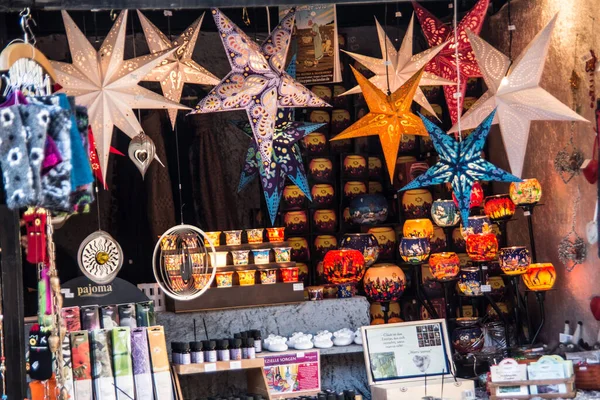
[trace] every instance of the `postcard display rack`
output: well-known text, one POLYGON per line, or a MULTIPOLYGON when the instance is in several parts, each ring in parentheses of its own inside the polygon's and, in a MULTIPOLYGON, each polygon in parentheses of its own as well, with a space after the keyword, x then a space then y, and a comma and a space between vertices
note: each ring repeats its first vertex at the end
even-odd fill
POLYGON ((455 378, 455 370, 451 356, 451 351, 445 319, 426 320, 382 325, 366 326, 361 328, 364 346, 365 365, 371 390, 372 400, 412 400, 429 396, 456 400, 475 399, 474 380, 455 378))

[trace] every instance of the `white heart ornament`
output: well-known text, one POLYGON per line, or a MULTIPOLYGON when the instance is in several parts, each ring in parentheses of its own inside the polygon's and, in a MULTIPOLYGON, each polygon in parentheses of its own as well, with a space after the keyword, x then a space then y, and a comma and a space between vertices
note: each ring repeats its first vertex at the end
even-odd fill
POLYGON ((143 179, 146 172, 155 156, 155 145, 149 137, 142 132, 133 138, 130 143, 128 149, 128 153, 129 157, 140 172, 143 179))

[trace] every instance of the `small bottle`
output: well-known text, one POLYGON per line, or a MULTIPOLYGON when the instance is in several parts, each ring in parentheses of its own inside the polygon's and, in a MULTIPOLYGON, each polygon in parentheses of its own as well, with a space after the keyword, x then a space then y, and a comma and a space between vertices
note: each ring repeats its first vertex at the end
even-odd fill
POLYGON ((205 352, 205 362, 209 362, 213 363, 218 361, 217 360, 216 341, 212 340, 210 340, 205 346, 204 342, 202 345, 206 347, 205 352))
POLYGON ((582 336, 583 325, 582 321, 578 321, 577 324, 573 337, 572 343, 577 344, 579 344, 579 342, 582 336))
POLYGON ((248 358, 247 339, 243 338, 241 338, 241 345, 242 359, 248 359, 248 358))
POLYGON ((203 363, 204 361, 203 344, 199 341, 195 341, 197 342, 192 342, 190 343, 191 355, 191 363, 196 364, 203 363))
POLYGON ((219 361, 230 361, 229 343, 229 339, 224 339, 219 341, 219 345, 218 356, 219 361))
POLYGON ((180 352, 181 350, 180 357, 180 364, 184 365, 191 364, 191 358, 190 347, 188 343, 180 343, 180 352))
POLYGON ((171 342, 172 364, 181 364, 181 360, 180 343, 178 342, 171 342))
POLYGON ((253 338, 248 338, 246 342, 247 342, 247 358, 250 359, 254 359, 256 358, 255 347, 255 343, 253 338))
POLYGON ((262 342, 261 331, 259 330, 253 330, 252 333, 253 334, 255 351, 257 353, 261 353, 262 351, 262 342))
POLYGON ((230 359, 233 360, 241 360, 242 358, 242 351, 241 347, 242 343, 242 339, 240 338, 235 338, 230 340, 230 359))

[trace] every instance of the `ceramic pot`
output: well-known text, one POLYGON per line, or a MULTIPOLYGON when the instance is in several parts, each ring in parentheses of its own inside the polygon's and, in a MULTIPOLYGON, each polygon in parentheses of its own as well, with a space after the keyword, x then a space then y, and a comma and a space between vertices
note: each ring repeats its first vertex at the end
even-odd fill
POLYGON ((310 112, 309 117, 309 122, 316 123, 323 123, 326 124, 319 129, 324 132, 329 132, 330 128, 331 119, 330 115, 328 111, 320 110, 314 110, 310 112))
POLYGON ((368 162, 369 178, 374 179, 380 179, 383 171, 383 167, 381 159, 377 157, 368 157, 368 162))
POLYGON ((367 162, 364 156, 358 155, 349 155, 344 158, 343 165, 343 172, 345 177, 352 178, 361 178, 367 176, 367 162))
POLYGON ((225 236, 226 240, 226 245, 230 246, 231 245, 241 245, 242 240, 241 239, 242 234, 242 230, 233 230, 229 231, 224 231, 225 236))
POLYGON ((315 158, 310 161, 309 166, 309 170, 311 175, 315 180, 322 181, 330 181, 333 177, 333 169, 332 160, 325 158, 315 158))
POLYGON ((326 209, 321 210, 316 210, 313 215, 313 221, 315 225, 317 231, 324 232, 335 232, 337 225, 337 218, 336 214, 334 210, 326 209))
POLYGON ((429 262, 429 266, 432 276, 439 281, 447 281, 455 279, 458 275, 460 271, 460 260, 456 253, 452 252, 443 252, 431 254, 429 262))
POLYGON ((516 209, 514 202, 510 198, 509 194, 500 194, 498 195, 485 197, 483 205, 485 214, 493 221, 503 221, 510 220, 514 216, 516 209))
POLYGON ((284 187, 282 196, 284 203, 285 208, 288 209, 301 208, 304 204, 306 199, 305 195, 299 187, 295 185, 288 185, 284 187))
POLYGON ((332 122, 331 131, 333 135, 337 135, 347 128, 352 124, 350 114, 348 110, 342 109, 334 109, 331 116, 332 122))
POLYGON ((357 196, 350 202, 349 207, 350 215, 354 224, 367 225, 376 225, 374 224, 385 222, 387 219, 389 211, 388 203, 384 196, 379 194, 362 194, 364 195, 357 196))
MULTIPOLYGON (((313 154, 318 154, 322 153, 326 150, 327 140, 325 135, 319 132, 311 133, 304 137, 303 142, 306 149, 308 153, 313 154)), ((312 175, 312 168, 311 173, 312 175)))
POLYGON ((302 237, 293 237, 289 238, 288 242, 292 249, 291 252, 292 259, 296 261, 304 261, 308 260, 310 255, 309 250, 307 239, 302 237))
POLYGON ((367 188, 364 182, 358 181, 347 181, 344 186, 344 194, 350 201, 360 195, 367 195, 367 188))
POLYGON ((405 238, 407 237, 401 239, 399 250, 401 256, 404 261, 408 263, 414 264, 418 264, 426 260, 429 256, 431 250, 430 247, 430 242, 428 238, 405 238))
POLYGON ((556 272, 554 266, 550 263, 535 263, 530 265, 526 273, 520 276, 528 289, 532 291, 546 291, 552 289, 556 280, 556 272))
POLYGON ((314 242, 314 246, 317 258, 323 258, 328 251, 337 249, 337 240, 335 236, 329 235, 320 235, 315 238, 314 242))
POLYGON ((309 286, 307 289, 308 294, 310 302, 311 301, 319 301, 324 299, 323 286, 309 286))
POLYGON ((250 244, 256 244, 263 243, 263 233, 264 229, 260 228, 256 229, 248 229, 246 230, 248 242, 250 244))
POLYGON ((482 296, 480 276, 478 267, 471 267, 469 268, 464 268, 460 270, 459 278, 458 287, 462 294, 466 296, 482 296))
POLYGON ((300 211, 292 211, 284 213, 284 222, 285 228, 289 233, 294 234, 304 233, 308 231, 308 219, 306 210, 302 210, 300 211))
POLYGON ((290 262, 291 258, 291 247, 282 247, 278 248, 273 248, 275 255, 275 261, 278 263, 283 263, 290 262))
POLYGON ((379 255, 379 245, 374 235, 370 233, 359 233, 355 234, 345 234, 342 239, 340 245, 340 249, 351 249, 360 251, 362 253, 365 260, 365 264, 367 268, 375 263, 379 255))
POLYGON ((254 249, 256 250, 252 250, 252 251, 254 258, 254 264, 258 265, 262 265, 267 264, 270 262, 270 249, 254 249))
POLYGON ((215 279, 217 283, 217 287, 220 288, 232 287, 233 283, 233 272, 217 272, 215 275, 215 279))
POLYGON ((361 252, 356 250, 332 250, 327 253, 323 261, 324 275, 328 282, 335 284, 353 282, 355 283, 361 280, 364 274, 365 268, 365 260, 361 252))
POLYGON ((238 278, 240 287, 241 286, 251 286, 255 284, 256 272, 255 270, 246 270, 242 271, 237 271, 238 278))
POLYGON ((447 245, 446 240, 446 235, 443 229, 438 226, 434 226, 434 231, 432 239, 430 240, 431 252, 432 253, 442 252, 446 249, 447 245))
POLYGON ((367 297, 372 301, 382 302, 397 301, 402 295, 406 286, 406 278, 404 272, 398 265, 385 263, 383 264, 375 264, 366 271, 364 279, 364 289, 367 297))
POLYGON ((500 267, 505 274, 510 275, 520 275, 526 272, 531 263, 531 259, 529 251, 525 246, 515 246, 511 247, 501 248, 499 252, 499 259, 500 267))
POLYGON ((460 221, 460 214, 458 209, 452 200, 437 200, 433 202, 431 209, 431 216, 436 225, 440 227, 449 227, 457 225, 460 221))
POLYGON ((482 329, 477 325, 473 325, 471 326, 459 327, 455 329, 452 335, 452 338, 454 349, 461 354, 466 354, 480 351, 484 345, 484 335, 482 329))
POLYGON ((299 274, 298 267, 287 267, 285 268, 281 268, 282 279, 284 283, 289 283, 298 282, 299 276, 299 274))
POLYGON ((227 264, 227 258, 228 252, 226 251, 222 251, 224 252, 209 252, 210 256, 211 266, 215 267, 216 268, 221 267, 225 267, 227 264))
POLYGON ((314 85, 316 86, 312 86, 310 90, 318 97, 319 97, 324 101, 328 103, 330 103, 332 99, 332 91, 330 87, 322 85, 314 85))
POLYGON ((429 217, 431 208, 433 203, 431 192, 425 189, 414 189, 405 191, 402 196, 402 205, 404 218, 408 219, 425 218, 429 217))
POLYGON ((380 250, 379 255, 379 259, 388 259, 393 258, 397 244, 396 235, 395 231, 390 227, 376 227, 368 229, 368 232, 374 235, 376 239, 379 244, 380 250))
MULTIPOLYGON (((204 237, 205 246, 209 246, 210 246, 209 240, 211 241, 213 246, 220 246, 221 244, 220 239, 221 235, 221 231, 215 231, 213 232, 205 232, 205 239, 204 237)), ((210 249, 210 247, 209 247, 209 251, 210 249)))
POLYGON ((273 284, 277 283, 277 269, 262 269, 264 270, 259 270, 260 274, 260 278, 261 284, 265 285, 269 284, 273 284))
POLYGON ((237 251, 233 251, 231 252, 233 260, 234 265, 237 266, 248 265, 249 261, 249 250, 239 250, 237 251))
POLYGON ((329 184, 316 184, 312 186, 311 191, 312 200, 314 205, 320 207, 327 207, 332 206, 334 202, 335 192, 333 186, 329 184))
POLYGON ((403 236, 413 238, 428 238, 430 239, 433 235, 433 225, 431 220, 423 218, 424 219, 408 219, 404 222, 403 229, 403 236))
POLYGON ((514 182, 510 184, 509 194, 512 200, 515 204, 520 206, 537 204, 540 200, 542 196, 542 189, 541 185, 537 179, 533 178, 534 179, 525 179, 521 182, 514 182))
POLYGON ((274 227, 270 228, 266 228, 269 241, 270 242, 274 243, 275 242, 283 242, 285 237, 285 228, 283 227, 274 227))
POLYGON ((468 256, 474 261, 481 262, 494 260, 498 255, 498 241, 496 237, 493 233, 484 233, 482 234, 472 234, 467 237, 466 242, 466 248, 468 256))

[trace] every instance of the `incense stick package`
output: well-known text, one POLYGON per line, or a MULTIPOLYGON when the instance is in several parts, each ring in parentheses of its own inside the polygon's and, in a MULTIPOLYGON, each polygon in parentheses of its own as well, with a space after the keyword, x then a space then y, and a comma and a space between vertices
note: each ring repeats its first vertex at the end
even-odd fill
POLYGON ((173 390, 166 344, 163 326, 154 326, 147 329, 151 363, 153 375, 153 379, 155 388, 155 400, 173 400, 173 390))
POLYGON ((80 308, 81 320, 81 329, 89 331, 100 329, 100 325, 99 310, 98 306, 94 305, 95 306, 84 306, 80 308))
POLYGON ((92 372, 93 383, 95 396, 95 400, 116 400, 115 387, 115 382, 113 374, 109 337, 107 330, 99 329, 92 332, 91 337, 91 344, 93 364, 92 372))
POLYGON ((120 326, 124 326, 132 328, 137 328, 136 317, 136 311, 135 304, 120 304, 118 306, 119 322, 120 326))
POLYGON ((77 399, 93 399, 90 347, 89 339, 87 331, 77 331, 70 334, 71 343, 72 359, 75 397, 77 399))
POLYGON ((68 333, 81 330, 80 311, 79 306, 74 306, 72 307, 65 307, 61 309, 61 313, 63 321, 65 321, 66 328, 68 333))
POLYGON ((154 399, 153 390, 152 375, 148 343, 147 329, 143 327, 131 329, 131 348, 133 364, 133 371, 135 384, 136 398, 139 399, 154 399))
POLYGON ((131 333, 129 327, 120 327, 112 329, 111 333, 113 353, 114 374, 117 394, 117 399, 121 400, 134 399, 135 397, 133 370, 131 355, 131 333))
POLYGON ((136 303, 136 314, 137 326, 141 326, 148 327, 156 325, 156 321, 154 309, 154 305, 153 301, 144 302, 136 303))
POLYGON ((116 305, 109 305, 100 307, 100 316, 101 328, 109 330, 113 328, 119 327, 119 317, 117 307, 116 305))
POLYGON ((74 398, 74 385, 72 365, 71 348, 71 341, 69 336, 65 334, 62 344, 63 366, 62 372, 64 379, 64 386, 67 390, 70 396, 70 398, 74 398))

